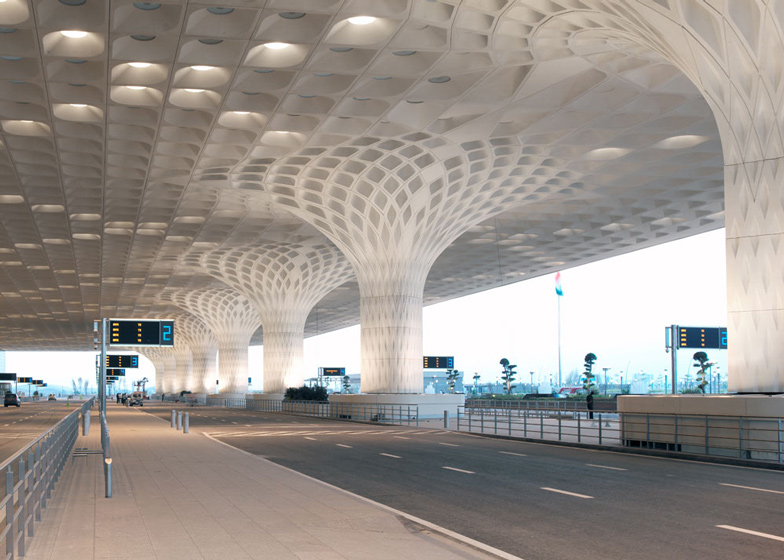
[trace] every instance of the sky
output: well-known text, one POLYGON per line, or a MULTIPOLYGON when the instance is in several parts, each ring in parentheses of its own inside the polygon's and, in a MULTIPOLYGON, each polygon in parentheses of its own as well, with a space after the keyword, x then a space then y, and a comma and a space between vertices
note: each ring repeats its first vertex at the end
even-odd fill
MULTIPOLYGON (((608 369, 608 380, 617 382, 622 374, 625 382, 645 372, 659 381, 670 368, 670 355, 665 352, 665 327, 674 324, 684 326, 719 327, 727 324, 725 232, 721 229, 560 272, 564 297, 556 296, 554 274, 548 275, 427 307, 423 311, 423 353, 428 356, 454 356, 456 369, 464 372, 467 382, 478 372, 482 384, 500 379, 502 357, 517 365, 518 381, 529 383, 532 371, 534 383, 545 385, 558 377, 558 306, 560 298, 561 345, 561 369, 564 385, 571 371, 582 371, 584 356, 590 352, 597 356, 594 373, 608 369)), ((6 371, 46 380, 50 385, 72 387, 72 379, 89 379, 94 390, 94 352, 7 352, 6 371)), ((319 367, 345 367, 348 373, 360 372, 360 327, 355 326, 305 340, 305 377, 315 376, 319 367)), ((250 390, 261 390, 263 348, 251 347, 249 354, 250 390)), ((130 390, 130 382, 143 376, 154 381, 154 367, 142 356, 139 371, 127 370, 126 388, 130 390)), ((681 378, 689 371, 694 378, 693 350, 678 351, 678 371, 681 378)), ((708 350, 709 360, 717 362, 716 370, 726 379, 726 350, 708 350)))

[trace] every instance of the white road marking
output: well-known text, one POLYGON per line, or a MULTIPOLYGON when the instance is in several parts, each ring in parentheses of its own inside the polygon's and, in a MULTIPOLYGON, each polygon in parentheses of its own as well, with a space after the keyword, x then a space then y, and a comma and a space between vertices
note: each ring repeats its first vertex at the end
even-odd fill
POLYGON ((310 440, 312 441, 316 441, 316 439, 311 437, 307 437, 307 435, 304 439, 310 440))
POLYGON ((444 469, 467 474, 475 474, 475 472, 447 466, 443 466, 442 468, 444 469))
POLYGON ((398 439, 402 439, 407 440, 411 438, 400 436, 393 436, 393 438, 398 439))
POLYGON ((784 542, 784 537, 768 534, 751 530, 736 527, 725 525, 718 525, 715 527, 729 530, 747 534, 784 542))
POLYGON ((236 424, 235 425, 239 423, 235 421, 232 421, 232 424, 236 424))
POLYGON ((510 455, 514 456, 525 457, 528 455, 524 454, 511 452, 502 451, 499 451, 500 454, 510 455))
POLYGON ((380 453, 381 456, 383 456, 397 459, 401 459, 403 457, 395 455, 386 453, 380 453))
POLYGON ((346 448, 351 448, 353 447, 348 445, 342 444, 336 444, 336 446, 346 448))
POLYGON ((620 471, 627 471, 627 469, 602 465, 590 464, 586 464, 586 466, 611 470, 620 471))
POLYGON ((438 444, 443 446, 458 447, 460 446, 456 444, 455 444, 440 442, 438 444))
POLYGON ((769 493, 780 494, 784 494, 784 491, 780 491, 753 487, 723 483, 719 483, 719 485, 729 487, 751 490, 769 493))
POLYGON ((553 492, 580 498, 585 499, 593 499, 593 496, 590 496, 566 491, 552 488, 548 487, 541 487, 542 490, 553 492))

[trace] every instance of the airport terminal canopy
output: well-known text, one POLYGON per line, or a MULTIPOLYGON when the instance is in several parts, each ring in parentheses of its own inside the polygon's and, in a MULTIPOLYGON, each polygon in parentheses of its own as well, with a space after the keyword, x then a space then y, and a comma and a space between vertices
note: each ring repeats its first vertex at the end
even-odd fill
POLYGON ((7 0, 0 2, 0 319, 5 349, 90 349, 93 320, 100 317, 165 317, 181 312, 206 324, 219 346, 236 348, 253 339, 275 349, 280 384, 298 362, 286 356, 295 339, 362 322, 364 391, 417 392, 421 383, 421 306, 728 225, 731 370, 738 390, 784 390, 781 231, 784 214, 780 170, 784 2, 753 0, 259 0, 133 2, 127 0, 7 0), (242 315, 216 319, 228 289, 241 299, 242 315), (750 347, 762 340, 767 353, 761 358, 750 347))

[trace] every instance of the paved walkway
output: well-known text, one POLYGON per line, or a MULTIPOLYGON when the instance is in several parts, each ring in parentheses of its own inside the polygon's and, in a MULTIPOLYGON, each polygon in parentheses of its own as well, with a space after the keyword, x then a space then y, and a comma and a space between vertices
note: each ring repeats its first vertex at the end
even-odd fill
MULTIPOLYGON (((112 499, 106 499, 101 454, 70 458, 25 557, 31 560, 86 560, 102 558, 144 560, 214 559, 347 560, 453 559, 484 560, 515 557, 499 552, 478 550, 465 539, 409 521, 393 511, 195 433, 185 434, 140 409, 129 409, 111 403, 108 415, 112 447, 114 487, 112 499)), ((100 449, 100 425, 94 413, 90 436, 77 438, 76 448, 100 449)))

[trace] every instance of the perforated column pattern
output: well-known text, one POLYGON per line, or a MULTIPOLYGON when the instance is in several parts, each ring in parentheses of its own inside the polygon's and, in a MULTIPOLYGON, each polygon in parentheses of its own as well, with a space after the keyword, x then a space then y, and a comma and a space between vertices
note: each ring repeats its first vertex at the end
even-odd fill
POLYGON ((215 337, 206 325, 199 319, 189 313, 180 313, 176 315, 168 315, 175 319, 175 326, 176 338, 185 340, 191 351, 193 360, 193 372, 190 384, 184 388, 196 393, 202 393, 214 388, 212 385, 217 377, 216 361, 218 346, 215 337))
POLYGON ((318 301, 335 288, 354 277, 349 263, 332 244, 322 243, 308 245, 298 244, 271 244, 260 247, 245 246, 230 250, 217 250, 189 256, 185 261, 202 268, 215 277, 222 280, 246 296, 254 305, 262 322, 264 341, 264 376, 263 389, 265 393, 283 393, 287 387, 302 386, 305 376, 303 361, 303 340, 305 323, 312 308, 318 301))
POLYGON ((218 344, 219 389, 221 393, 246 393, 248 388, 247 377, 248 346, 251 337, 261 323, 256 311, 248 299, 232 289, 214 289, 212 290, 177 292, 170 295, 171 301, 201 319, 209 328, 216 337, 218 344))
POLYGON ((189 345, 184 341, 175 341, 174 351, 176 362, 176 374, 174 384, 174 391, 178 392, 188 390, 192 386, 193 370, 193 355, 189 345))

